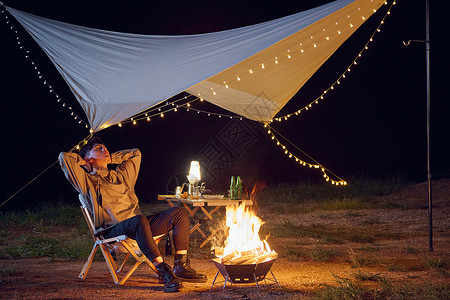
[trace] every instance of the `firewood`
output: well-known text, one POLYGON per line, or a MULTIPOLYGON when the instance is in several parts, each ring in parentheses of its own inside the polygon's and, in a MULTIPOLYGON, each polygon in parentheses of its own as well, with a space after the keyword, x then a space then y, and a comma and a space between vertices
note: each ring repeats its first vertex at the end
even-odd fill
POLYGON ((221 259, 222 263, 226 263, 231 260, 237 257, 237 258, 242 257, 253 254, 253 251, 249 250, 251 251, 235 252, 233 252, 225 256, 221 259))
POLYGON ((247 261, 255 260, 256 256, 254 253, 251 253, 251 254, 240 256, 242 257, 238 257, 234 258, 227 263, 231 264, 244 264, 249 262, 247 261))
POLYGON ((256 259, 256 263, 258 264, 263 262, 267 260, 267 261, 269 260, 276 259, 278 256, 278 254, 273 252, 271 253, 265 254, 257 257, 256 259))
POLYGON ((221 262, 224 263, 225 263, 232 259, 236 256, 235 252, 233 252, 229 254, 223 257, 222 256, 221 262))

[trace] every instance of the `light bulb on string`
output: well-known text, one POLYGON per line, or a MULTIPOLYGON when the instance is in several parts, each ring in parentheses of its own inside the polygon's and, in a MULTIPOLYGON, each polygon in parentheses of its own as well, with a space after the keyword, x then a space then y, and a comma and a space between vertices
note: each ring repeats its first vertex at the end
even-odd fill
MULTIPOLYGON (((282 60, 280 60, 276 56, 274 61, 276 65, 277 64, 281 62, 284 62, 283 58, 287 58, 283 55, 281 56, 282 60)), ((287 56, 289 58, 291 57, 291 53, 290 49, 287 49, 287 56)), ((239 75, 236 75, 236 80, 240 82, 241 78, 239 75)), ((249 74, 253 74, 254 70, 253 68, 249 70, 249 74)), ((263 63, 259 65, 262 67, 260 68, 264 69, 265 68, 265 64, 263 63)), ((301 111, 303 109, 299 109, 295 114, 298 115, 301 111)), ((319 46, 315 43, 309 46, 315 47, 319 46)), ((174 103, 166 103, 166 106, 170 104, 174 107, 174 103)), ((291 115, 289 114, 284 119, 287 120, 291 115)), ((228 84, 224 81, 225 87, 228 88, 228 84)), ((294 53, 298 53, 297 49, 293 49, 294 53)), ((310 103, 312 103, 318 104, 317 100, 314 101, 310 103)), ((327 30, 324 28, 321 29, 324 33, 327 30)), ((213 90, 212 92, 214 96, 217 92, 213 90)), ((311 35, 311 40, 313 40, 315 36, 311 35)), ((328 40, 331 38, 328 36, 324 37, 328 40)), ((333 90, 334 88, 332 85, 329 89, 333 90)), ((301 46, 303 45, 301 42, 297 44, 301 46)), ((304 49, 301 49, 300 53, 303 53, 304 49)), ((184 104, 188 107, 190 107, 190 104, 184 104)), ((306 110, 310 107, 311 107, 311 104, 309 104, 306 110)), ((283 120, 280 117, 278 120, 279 121, 283 120)), ((323 100, 323 96, 321 96, 320 99, 323 100)), ((175 109, 173 109, 174 112, 178 111, 175 109)), ((343 75, 342 78, 345 78, 345 75, 343 75)), ((338 22, 334 22, 337 24, 338 26, 338 22)), ((339 30, 338 34, 341 34, 339 30)), ((350 71, 350 68, 348 68, 348 71, 350 71)), ((336 83, 340 84, 340 81, 336 83)), ((350 18, 349 14, 347 17, 350 18)), ((356 64, 356 61, 353 63, 356 64)), ((200 99, 201 101, 204 99, 200 99)), ((232 117, 230 116, 230 118, 234 118, 232 117)))
MULTIPOLYGON (((58 103, 61 102, 63 107, 66 107, 66 104, 62 100, 56 93, 53 88, 47 81, 43 76, 32 59, 30 55, 30 51, 25 48, 18 34, 17 29, 16 31, 12 25, 11 24, 10 28, 14 35, 17 42, 18 48, 25 53, 25 57, 30 63, 33 67, 34 69, 37 73, 39 79, 43 79, 43 84, 47 86, 49 90, 49 93, 54 93, 57 101, 58 103)), ((83 123, 87 126, 85 127, 88 128, 86 123, 73 112, 71 107, 68 107, 71 112, 70 114, 75 120, 79 119, 78 123, 80 124, 83 123)), ((5 14, 6 23, 9 24, 9 19, 7 15, 6 16, 6 10, 1 10, 1 12, 5 14)))
MULTIPOLYGON (((300 46, 300 50, 296 50, 292 53, 304 53, 305 49, 301 47, 304 45, 301 41, 295 45, 300 46)), ((345 73, 347 72, 351 72, 351 68, 349 66, 346 71, 338 78, 342 79, 346 78, 345 73)), ((276 55, 273 60, 274 64, 278 64, 281 62, 276 55)), ((329 89, 334 91, 334 84, 340 84, 340 81, 338 80, 331 85, 329 89)), ((270 122, 277 121, 281 121, 282 119, 287 120, 284 116, 283 118, 277 118, 270 120, 270 122)), ((324 98, 322 95, 315 100, 310 103, 318 104, 317 99, 323 100, 324 98)), ((313 48, 317 48, 319 46, 316 42, 309 45, 313 48)), ((259 65, 263 70, 265 67, 265 63, 260 63, 259 65)), ((236 80, 240 82, 242 78, 238 75, 236 75, 236 80)), ((291 57, 291 50, 287 49, 288 56, 286 57, 291 57)), ((254 69, 252 67, 247 73, 252 74, 254 69)), ((314 40, 316 36, 311 35, 309 40, 314 40)), ((354 23, 349 23, 347 26, 354 27, 354 23)), ((352 65, 357 65, 356 58, 352 63, 352 65)), ((326 36, 325 39, 330 41, 331 37, 330 36, 326 36)), ((342 34, 341 30, 336 30, 337 34, 342 34)), ((360 17, 363 21, 367 18, 363 16, 360 17)), ((362 57, 361 52, 358 53, 358 57, 362 57)), ((308 107, 302 108, 306 110, 312 105, 306 106, 308 107)), ((322 28, 322 32, 325 32, 327 30, 324 28, 322 28)), ((368 49, 367 45, 365 45, 364 49, 368 49)), ((336 21, 335 24, 337 25, 340 23, 336 21)), ((369 41, 372 41, 373 34, 369 41)), ((350 18, 350 15, 347 15, 347 18, 350 18)), ((296 111, 301 111, 302 109, 300 109, 296 111)), ((384 21, 381 22, 384 23, 384 21)), ((298 115, 298 113, 295 114, 298 115)), ((377 32, 379 31, 374 31, 377 32)))
MULTIPOLYGON (((330 179, 328 175, 326 174, 326 170, 323 166, 318 163, 315 164, 307 163, 301 160, 288 150, 287 147, 280 143, 281 142, 277 139, 269 126, 265 124, 264 127, 269 127, 269 129, 267 132, 270 136, 271 134, 271 139, 275 141, 277 146, 279 146, 284 150, 284 154, 286 154, 290 159, 294 158, 296 162, 297 162, 302 166, 307 166, 310 168, 318 169, 323 173, 323 177, 326 178, 327 183, 330 179)), ((348 184, 344 180, 340 179, 340 181, 336 181, 332 180, 336 185, 344 185, 348 184)))

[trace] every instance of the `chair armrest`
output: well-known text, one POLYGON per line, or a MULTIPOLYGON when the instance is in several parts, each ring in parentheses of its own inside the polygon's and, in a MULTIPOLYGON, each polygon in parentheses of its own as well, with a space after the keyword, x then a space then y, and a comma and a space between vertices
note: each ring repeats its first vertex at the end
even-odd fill
POLYGON ((112 243, 120 242, 127 239, 128 237, 125 235, 121 235, 119 236, 106 239, 99 239, 95 241, 95 244, 99 244, 112 243))

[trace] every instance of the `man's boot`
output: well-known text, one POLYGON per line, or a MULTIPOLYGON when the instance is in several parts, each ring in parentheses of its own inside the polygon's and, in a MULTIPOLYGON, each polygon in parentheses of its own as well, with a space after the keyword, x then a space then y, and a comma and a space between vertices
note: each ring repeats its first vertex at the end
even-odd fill
POLYGON ((190 267, 190 263, 189 259, 186 254, 175 254, 174 261, 174 267, 173 269, 174 273, 180 280, 190 282, 206 282, 207 278, 206 275, 197 273, 195 270, 190 267))
POLYGON ((182 284, 175 276, 170 266, 163 262, 156 266, 157 271, 158 269, 160 279, 161 279, 164 284, 164 291, 167 292, 178 292, 182 288, 182 284))

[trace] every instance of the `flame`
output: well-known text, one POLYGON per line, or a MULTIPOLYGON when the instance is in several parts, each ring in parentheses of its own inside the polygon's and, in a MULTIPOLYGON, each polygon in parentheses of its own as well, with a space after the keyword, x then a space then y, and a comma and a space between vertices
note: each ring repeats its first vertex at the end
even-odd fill
POLYGON ((254 185, 250 194, 250 201, 251 199, 253 203, 253 207, 255 211, 257 208, 257 197, 258 193, 260 193, 266 186, 265 182, 256 182, 254 185))
POLYGON ((225 242, 225 246, 222 251, 216 251, 216 256, 220 258, 222 262, 226 261, 225 257, 235 260, 239 258, 246 258, 245 262, 249 263, 261 262, 272 259, 276 256, 276 252, 272 250, 269 245, 265 240, 260 240, 259 233, 260 228, 264 223, 254 212, 245 207, 245 203, 238 206, 226 206, 226 225, 228 228, 228 236, 225 242), (258 258, 263 257, 263 259, 258 258))
POLYGON ((266 186, 265 182, 256 182, 254 185, 252 190, 250 194, 250 199, 252 200, 256 200, 256 195, 263 190, 266 186))

